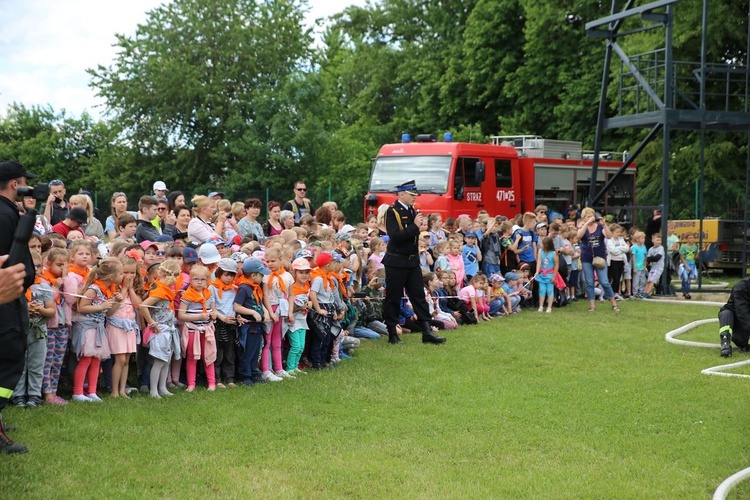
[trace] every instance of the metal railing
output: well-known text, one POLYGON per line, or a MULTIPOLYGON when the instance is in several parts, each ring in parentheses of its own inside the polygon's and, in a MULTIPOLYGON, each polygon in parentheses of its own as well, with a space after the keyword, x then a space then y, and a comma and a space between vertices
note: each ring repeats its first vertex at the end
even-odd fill
MULTIPOLYGON (((735 62, 706 64, 704 101, 708 110, 731 112, 745 112, 747 108, 747 98, 750 91, 750 69, 745 65, 735 62)), ((672 65, 672 102, 663 104, 675 109, 699 109, 701 66, 700 62, 675 61, 672 65)), ((617 107, 619 116, 634 113, 645 113, 659 110, 659 105, 648 94, 637 80, 634 73, 621 61, 619 67, 618 81, 619 85, 617 107)), ((665 59, 665 48, 629 57, 630 61, 657 96, 663 98, 664 93, 666 68, 665 59)))

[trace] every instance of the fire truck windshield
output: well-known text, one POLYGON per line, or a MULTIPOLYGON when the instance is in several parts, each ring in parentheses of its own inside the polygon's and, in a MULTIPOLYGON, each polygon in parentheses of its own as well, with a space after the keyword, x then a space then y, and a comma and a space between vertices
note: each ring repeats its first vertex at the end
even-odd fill
POLYGON ((447 190, 452 157, 448 156, 400 156, 398 157, 380 157, 376 159, 373 169, 369 188, 370 192, 391 192, 398 185, 410 180, 415 180, 418 191, 444 194, 447 190))

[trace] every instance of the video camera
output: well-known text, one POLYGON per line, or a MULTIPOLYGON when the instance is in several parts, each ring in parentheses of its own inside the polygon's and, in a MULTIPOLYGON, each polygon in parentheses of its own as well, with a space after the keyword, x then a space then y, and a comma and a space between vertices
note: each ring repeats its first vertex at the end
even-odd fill
POLYGON ((47 201, 49 194, 49 185, 42 183, 40 183, 35 186, 17 186, 17 195, 19 198, 28 197, 32 197, 38 201, 47 201))
MULTIPOLYGON (((28 243, 33 232, 36 221, 36 212, 35 207, 24 207, 25 213, 21 217, 15 231, 14 238, 10 251, 7 266, 11 266, 23 261, 24 249, 28 249, 28 243)), ((40 183, 35 186, 20 186, 16 189, 18 198, 28 197, 32 197, 37 201, 46 201, 49 195, 49 188, 47 184, 40 183)))

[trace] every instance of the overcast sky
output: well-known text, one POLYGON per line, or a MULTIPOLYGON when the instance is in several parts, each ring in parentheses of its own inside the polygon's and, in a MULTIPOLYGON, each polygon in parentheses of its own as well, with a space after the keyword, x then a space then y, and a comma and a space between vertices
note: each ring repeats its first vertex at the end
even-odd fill
MULTIPOLYGON (((87 110, 96 118, 101 110, 95 106, 102 103, 88 86, 89 77, 85 70, 101 64, 108 66, 114 58, 115 32, 133 37, 137 25, 146 22, 146 12, 165 2, 161 0, 0 0, 0 18, 3 22, 0 38, 0 115, 4 115, 8 104, 15 101, 28 106, 50 104, 57 113, 63 108, 76 116, 87 110)), ((308 0, 309 9, 308 22, 338 13, 351 4, 364 5, 364 0, 308 0)))

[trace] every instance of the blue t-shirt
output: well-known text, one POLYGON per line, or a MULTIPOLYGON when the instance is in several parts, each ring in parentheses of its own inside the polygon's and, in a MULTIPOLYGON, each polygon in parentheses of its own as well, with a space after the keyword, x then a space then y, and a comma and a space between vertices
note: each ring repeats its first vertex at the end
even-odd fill
POLYGON ((632 246, 631 251, 633 258, 635 266, 635 270, 638 271, 645 269, 646 262, 647 248, 643 245, 636 245, 638 244, 632 246))
POLYGON ((554 269, 555 264, 554 259, 555 251, 547 251, 541 250, 541 267, 540 271, 542 271, 554 269))
POLYGON ((513 239, 515 239, 515 234, 521 234, 521 239, 518 245, 518 249, 528 247, 518 254, 518 260, 522 262, 535 262, 536 258, 533 247, 533 243, 537 243, 538 239, 537 234, 531 231, 527 231, 521 228, 514 233, 513 239))
POLYGON ((477 247, 465 244, 463 247, 462 256, 464 264, 465 272, 466 276, 474 276, 478 273, 479 269, 477 247))

